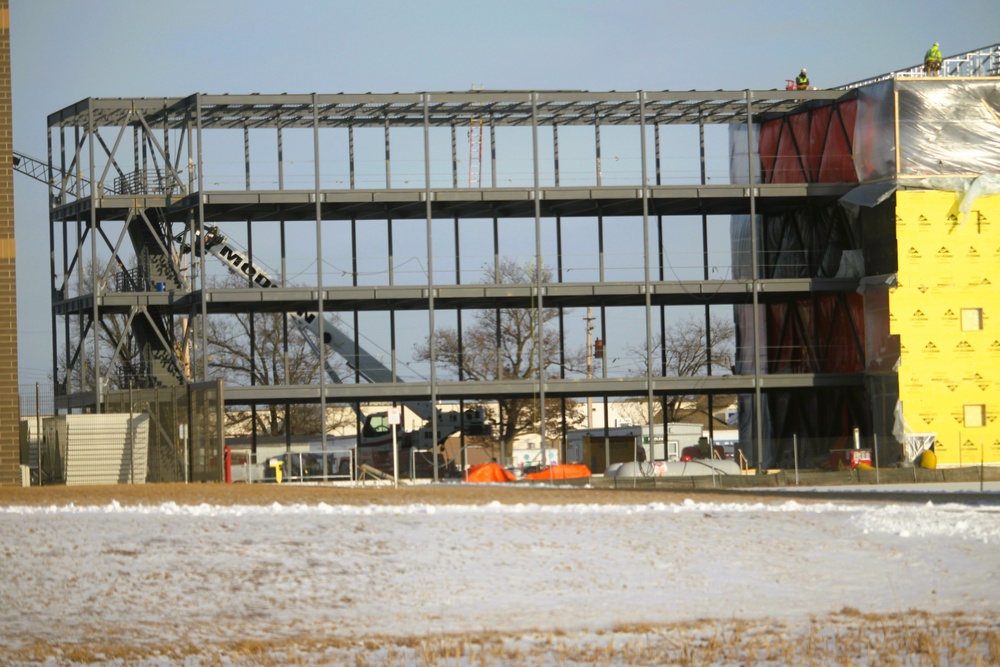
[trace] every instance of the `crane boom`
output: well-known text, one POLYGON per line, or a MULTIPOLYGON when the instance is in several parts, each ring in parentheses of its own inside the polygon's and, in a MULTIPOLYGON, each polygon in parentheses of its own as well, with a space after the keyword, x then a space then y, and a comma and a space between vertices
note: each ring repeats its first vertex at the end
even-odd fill
MULTIPOLYGON (((36 180, 46 184, 50 184, 48 163, 15 150, 12 151, 13 167, 15 171, 22 173, 36 180)), ((64 192, 76 193, 77 181, 89 190, 90 184, 89 180, 79 175, 53 168, 53 178, 51 182, 53 186, 60 187, 64 192), (56 182, 56 174, 59 178, 59 183, 56 182)), ((109 194, 115 194, 112 188, 104 187, 104 193, 109 194)))
MULTIPOLYGON (((269 287, 276 286, 272 278, 264 271, 258 267, 252 266, 246 257, 231 248, 226 242, 224 237, 218 233, 216 228, 210 227, 207 231, 205 244, 206 250, 217 257, 236 275, 245 275, 256 284, 261 287, 269 287)), ((290 313, 290 319, 294 325, 303 335, 304 339, 315 355, 321 359, 328 378, 335 384, 343 384, 342 379, 331 364, 329 355, 323 355, 317 342, 318 336, 314 338, 309 335, 312 331, 307 322, 312 314, 290 313)), ((364 419, 364 415, 358 411, 359 418, 364 419)))
MULTIPOLYGON (((314 353, 324 359, 328 374, 335 383, 343 383, 341 378, 328 363, 329 355, 323 355, 319 345, 320 341, 343 358, 351 368, 370 383, 393 382, 393 375, 389 369, 335 326, 329 319, 323 318, 314 312, 289 312, 289 318, 300 331, 307 334, 305 337, 314 353)), ((205 245, 206 251, 217 257, 235 275, 245 277, 256 286, 263 288, 276 288, 280 286, 266 271, 255 264, 214 227, 206 229, 205 245)), ((425 420, 430 418, 431 410, 429 402, 406 402, 406 406, 425 420)))
MULTIPOLYGON (((395 379, 392 371, 343 332, 329 320, 314 312, 289 312, 289 319, 305 336, 313 352, 323 358, 327 373, 335 383, 343 383, 328 361, 330 355, 324 354, 321 346, 325 346, 342 357, 352 369, 367 381, 375 383, 391 383, 395 379)), ((436 416, 437 441, 441 442, 454 433, 461 431, 471 434, 488 434, 491 430, 486 422, 485 411, 480 408, 468 409, 463 412, 438 410, 430 401, 407 401, 400 403, 427 422, 436 416)), ((205 229, 204 249, 215 256, 235 275, 245 278, 252 284, 262 289, 280 287, 269 273, 252 262, 246 254, 232 244, 214 225, 205 229)), ((363 437, 381 437, 388 431, 386 414, 382 413, 365 417, 358 412, 365 422, 363 437)), ((411 440, 412 446, 426 446, 432 443, 431 424, 426 424, 411 440)), ((198 250, 192 247, 183 250, 198 250)))

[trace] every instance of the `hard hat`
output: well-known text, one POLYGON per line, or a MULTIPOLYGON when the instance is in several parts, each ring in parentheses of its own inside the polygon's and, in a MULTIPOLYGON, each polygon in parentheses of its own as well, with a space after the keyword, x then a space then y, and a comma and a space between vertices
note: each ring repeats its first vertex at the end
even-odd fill
POLYGON ((940 45, 936 42, 935 41, 934 46, 938 46, 940 45))
POLYGON ((807 72, 806 68, 803 68, 801 71, 801 73, 805 74, 807 72))

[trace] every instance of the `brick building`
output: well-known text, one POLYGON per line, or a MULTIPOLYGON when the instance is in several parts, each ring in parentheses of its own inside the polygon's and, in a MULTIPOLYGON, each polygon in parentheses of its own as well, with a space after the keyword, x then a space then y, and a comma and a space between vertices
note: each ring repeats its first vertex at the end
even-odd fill
POLYGON ((0 485, 20 484, 18 435, 18 373, 17 322, 16 318, 15 241, 13 194, 10 28, 9 0, 0 0, 0 485))

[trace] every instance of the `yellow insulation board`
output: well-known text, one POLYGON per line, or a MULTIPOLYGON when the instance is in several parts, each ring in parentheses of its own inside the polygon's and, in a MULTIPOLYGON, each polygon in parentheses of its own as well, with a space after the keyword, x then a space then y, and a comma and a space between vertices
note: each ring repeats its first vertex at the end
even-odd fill
POLYGON ((890 293, 890 332, 900 336, 899 393, 908 427, 914 432, 936 432, 936 452, 939 465, 1000 463, 1000 195, 978 198, 967 217, 958 211, 959 197, 950 192, 902 191, 896 193, 896 234, 898 258, 897 286, 890 293))

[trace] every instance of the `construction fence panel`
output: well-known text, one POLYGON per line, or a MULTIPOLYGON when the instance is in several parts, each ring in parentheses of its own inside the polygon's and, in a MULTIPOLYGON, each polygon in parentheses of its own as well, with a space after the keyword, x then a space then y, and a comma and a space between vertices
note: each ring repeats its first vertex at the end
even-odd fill
POLYGON ((51 462, 46 458, 45 447, 42 437, 44 421, 54 416, 54 391, 52 386, 36 383, 32 385, 20 385, 19 390, 19 411, 20 419, 19 430, 20 462, 22 473, 22 486, 37 485, 54 482, 51 462))
POLYGON ((279 483, 349 481, 356 479, 358 463, 353 448, 332 448, 327 451, 286 451, 282 452, 260 451, 254 452, 245 447, 230 447, 228 459, 228 479, 234 483, 279 483))
POLYGON ((68 484, 129 484, 201 481, 223 481, 225 477, 223 422, 223 392, 221 380, 183 386, 109 391, 105 393, 100 413, 55 414, 53 386, 25 385, 19 388, 20 419, 20 458, 23 485, 68 484))
POLYGON ((191 479, 189 467, 189 440, 190 426, 189 395, 194 385, 189 386, 163 387, 124 390, 108 392, 105 397, 104 410, 109 413, 146 414, 150 422, 149 435, 148 482, 185 482, 191 479))
POLYGON ((124 390, 106 393, 105 412, 147 414, 150 422, 149 434, 148 481, 161 483, 178 482, 224 481, 223 392, 221 380, 180 386, 124 390))
POLYGON ((187 434, 190 439, 190 460, 189 465, 190 481, 195 482, 225 481, 224 406, 224 395, 222 379, 188 385, 188 430, 187 434))

